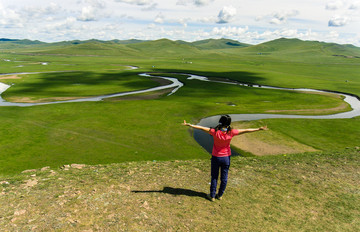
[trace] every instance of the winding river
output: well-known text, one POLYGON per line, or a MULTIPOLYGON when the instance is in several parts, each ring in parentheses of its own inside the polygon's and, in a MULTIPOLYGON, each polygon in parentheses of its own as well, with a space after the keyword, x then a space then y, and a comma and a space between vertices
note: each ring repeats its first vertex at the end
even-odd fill
MULTIPOLYGON (((184 85, 176 78, 157 76, 152 76, 146 73, 143 73, 139 76, 161 78, 170 81, 171 84, 156 87, 143 90, 125 92, 92 97, 69 100, 38 103, 24 103, 8 102, 1 98, 1 94, 11 87, 11 86, 0 82, 0 106, 17 106, 22 107, 40 105, 64 103, 75 102, 98 101, 108 98, 123 96, 136 94, 155 91, 167 89, 174 89, 167 95, 172 95, 184 85)), ((344 101, 350 105, 352 109, 351 111, 329 115, 319 115, 315 116, 307 115, 293 115, 271 114, 231 114, 233 121, 268 119, 271 118, 294 118, 317 119, 337 119, 352 118, 360 115, 360 99, 356 96, 344 93, 334 93, 344 97, 344 101)), ((232 81, 230 82, 209 80, 207 77, 189 74, 183 74, 189 76, 188 80, 196 80, 243 86, 250 86, 242 83, 232 81)), ((277 87, 268 86, 250 85, 252 87, 257 88, 276 89, 278 90, 312 92, 333 93, 335 92, 321 90, 307 89, 293 89, 277 87)), ((217 123, 218 116, 214 116, 212 117, 205 118, 200 121, 200 125, 206 125, 213 124, 214 119, 217 123)), ((40 72, 34 73, 11 73, 1 74, 0 76, 7 75, 36 74, 40 72)))

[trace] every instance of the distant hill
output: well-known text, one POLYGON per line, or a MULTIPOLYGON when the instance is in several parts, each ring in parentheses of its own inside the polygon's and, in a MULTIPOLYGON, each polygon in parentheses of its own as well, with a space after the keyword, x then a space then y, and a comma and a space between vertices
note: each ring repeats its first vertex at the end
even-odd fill
POLYGON ((328 56, 335 56, 349 58, 360 58, 360 48, 352 45, 344 45, 314 41, 304 41, 297 39, 290 39, 282 38, 256 45, 251 45, 228 39, 209 39, 192 42, 180 41, 182 40, 174 41, 167 39, 162 39, 150 41, 132 39, 128 40, 118 40, 104 41, 95 39, 82 41, 78 40, 49 43, 38 41, 10 39, 2 38, 0 41, 0 49, 4 49, 25 52, 31 52, 53 54, 99 55, 116 56, 169 56, 173 55, 178 56, 189 56, 199 54, 207 54, 208 52, 234 54, 244 53, 265 54, 272 54, 280 56, 286 59, 288 57, 310 57, 316 55, 320 55, 320 57, 328 56))
POLYGON ((128 47, 123 44, 119 44, 112 42, 106 42, 90 41, 83 43, 77 43, 73 41, 69 44, 57 43, 55 47, 49 46, 44 50, 38 53, 57 54, 83 55, 108 55, 112 56, 119 55, 130 56, 134 55, 137 51, 128 47))
POLYGON ((281 53, 286 54, 284 53, 299 54, 310 54, 314 53, 333 56, 347 56, 351 57, 351 56, 360 58, 360 48, 352 45, 343 45, 332 43, 328 43, 316 41, 304 41, 297 39, 291 39, 282 38, 249 47, 244 48, 244 51, 249 51, 259 53, 281 53))
POLYGON ((252 45, 241 43, 237 41, 228 39, 222 39, 224 38, 220 39, 208 39, 194 42, 190 44, 192 44, 198 48, 201 49, 208 49, 206 50, 213 49, 226 49, 244 47, 248 47, 252 45))
POLYGON ((133 44, 138 43, 147 42, 147 40, 140 40, 134 39, 130 39, 128 40, 113 40, 109 41, 112 42, 120 44, 133 44))
POLYGON ((160 40, 141 42, 143 43, 128 44, 127 47, 134 49, 138 51, 143 54, 156 55, 172 55, 170 54, 177 55, 189 55, 197 53, 201 53, 201 52, 198 48, 191 45, 192 44, 183 43, 166 39, 160 39, 160 40))
POLYGON ((36 40, 34 41, 25 39, 23 40, 14 39, 0 38, 0 43, 4 43, 4 42, 22 45, 28 45, 41 44, 45 44, 45 42, 43 42, 36 40))

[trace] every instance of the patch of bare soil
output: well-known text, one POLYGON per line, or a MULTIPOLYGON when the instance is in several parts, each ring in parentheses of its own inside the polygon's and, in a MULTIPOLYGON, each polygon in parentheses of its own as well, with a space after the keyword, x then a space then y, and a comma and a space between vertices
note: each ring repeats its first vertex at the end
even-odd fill
POLYGON ((26 103, 43 103, 47 102, 62 101, 78 99, 82 98, 80 97, 59 97, 47 98, 35 99, 28 97, 11 97, 7 99, 9 102, 26 103))
POLYGON ((6 76, 1 75, 0 78, 0 80, 13 79, 19 79, 23 78, 17 75, 10 75, 8 76, 4 75, 6 76))

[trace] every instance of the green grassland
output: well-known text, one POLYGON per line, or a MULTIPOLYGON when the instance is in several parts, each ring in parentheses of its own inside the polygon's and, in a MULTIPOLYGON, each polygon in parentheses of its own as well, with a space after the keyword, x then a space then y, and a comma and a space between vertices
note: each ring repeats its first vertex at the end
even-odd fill
MULTIPOLYGON (((360 95, 359 49, 350 46, 282 39, 254 46, 240 44, 226 40, 213 40, 190 43, 162 39, 157 41, 137 41, 129 43, 95 41, 51 44, 42 43, 14 45, 9 42, 0 43, 0 61, 3 73, 40 72, 51 72, 27 75, 19 75, 22 79, 2 79, 3 83, 14 84, 2 96, 5 100, 18 101, 25 99, 35 101, 51 101, 58 98, 77 98, 150 88, 160 84, 148 78, 137 76, 141 72, 151 72, 173 77, 175 73, 186 73, 202 75, 212 78, 228 79, 253 84, 322 89, 345 92, 360 95), (128 65, 140 67, 135 70, 129 70, 128 65)), ((195 124, 203 117, 227 113, 266 113, 277 110, 284 114, 330 114, 349 110, 349 106, 341 107, 342 99, 331 96, 237 86, 186 79, 186 75, 175 75, 184 85, 176 94, 145 100, 110 99, 100 102, 69 103, 27 107, 1 107, 0 142, 0 173, 16 173, 23 170, 46 166, 57 167, 67 163, 103 164, 139 160, 179 160, 198 158, 206 159, 209 155, 191 138, 191 132, 181 126, 183 118, 195 124)), ((280 134, 318 150, 333 150, 358 146, 360 119, 339 120, 299 120, 281 119, 260 121, 280 134)))

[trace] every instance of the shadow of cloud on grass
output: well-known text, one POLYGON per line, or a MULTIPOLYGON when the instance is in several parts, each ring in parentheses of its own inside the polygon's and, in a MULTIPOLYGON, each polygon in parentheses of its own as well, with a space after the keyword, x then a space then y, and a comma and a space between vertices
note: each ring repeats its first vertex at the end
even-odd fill
POLYGON ((207 199, 207 197, 206 193, 195 191, 193 190, 180 188, 164 187, 163 190, 140 190, 142 191, 134 190, 131 192, 136 193, 162 193, 169 194, 177 196, 181 195, 184 196, 194 197, 198 197, 202 198, 207 199))
POLYGON ((113 72, 102 72, 80 71, 68 71, 70 72, 41 73, 26 82, 20 82, 14 87, 5 92, 5 95, 10 92, 14 95, 26 96, 30 95, 50 97, 83 96, 93 96, 116 93, 116 92, 106 92, 102 93, 101 88, 109 88, 113 91, 113 86, 119 86, 127 88, 130 90, 140 90, 158 86, 157 82, 150 85, 146 78, 139 77, 137 73, 131 71, 113 72), (86 93, 90 90, 90 94, 86 93), (78 86, 75 88, 71 87, 78 86))
POLYGON ((267 79, 259 74, 259 73, 243 71, 217 71, 219 72, 213 71, 203 71, 188 69, 164 69, 158 68, 160 69, 154 69, 153 72, 164 73, 185 74, 189 74, 203 76, 210 78, 220 78, 226 80, 226 79, 241 82, 239 83, 255 84, 259 84, 259 82, 264 81, 267 79))

